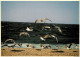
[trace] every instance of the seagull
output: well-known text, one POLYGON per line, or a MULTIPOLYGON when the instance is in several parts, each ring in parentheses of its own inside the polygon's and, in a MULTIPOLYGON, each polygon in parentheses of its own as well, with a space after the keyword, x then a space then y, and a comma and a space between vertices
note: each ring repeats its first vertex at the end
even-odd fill
POLYGON ((28 26, 26 30, 29 31, 33 31, 33 29, 30 29, 28 26))
POLYGON ((70 47, 75 43, 70 43, 68 47, 68 48, 72 48, 70 47))
POLYGON ((49 46, 48 44, 48 48, 51 48, 50 44, 49 46))
POLYGON ((52 37, 56 39, 56 40, 58 44, 58 40, 56 36, 52 35, 46 35, 45 34, 44 39, 48 38, 52 38, 52 37))
POLYGON ((22 45, 22 43, 19 43, 18 46, 21 47, 22 45))
POLYGON ((45 28, 50 29, 52 28, 49 26, 43 26, 42 29, 43 31, 45 28))
POLYGON ((3 43, 6 44, 6 42, 10 41, 14 43, 15 45, 15 41, 12 39, 8 39, 3 43))
POLYGON ((12 39, 7 39, 4 43, 5 45, 3 46, 6 46, 10 48, 10 47, 14 48, 16 44, 14 40, 12 39), (5 44, 9 41, 10 41, 14 43, 14 45, 8 46, 10 45, 5 44))
POLYGON ((44 41, 46 40, 44 38, 40 36, 40 39, 44 41))
POLYGON ((51 20, 47 18, 43 18, 42 21, 45 22, 45 20, 50 20, 48 21, 53 22, 51 20))
POLYGON ((13 45, 7 47, 11 48, 14 48, 16 44, 13 45))
POLYGON ((58 29, 58 30, 62 35, 62 31, 60 27, 54 25, 55 28, 58 29))
POLYGON ((27 32, 20 32, 19 36, 24 35, 31 37, 30 36, 28 32, 27 32))
POLYGON ((67 45, 67 49, 71 49, 71 46, 75 43, 70 43, 68 47, 67 45))
POLYGON ((43 37, 39 35, 41 40, 46 41, 45 39, 48 38, 52 38, 52 37, 56 39, 56 40, 58 44, 58 40, 56 36, 52 35, 46 35, 43 37))
POLYGON ((42 44, 39 44, 40 47, 42 47, 42 44))
POLYGON ((78 49, 79 48, 76 44, 75 48, 78 49))
POLYGON ((59 49, 59 46, 56 46, 56 49, 59 49))
POLYGON ((39 19, 35 20, 35 23, 38 23, 40 20, 40 22, 44 22, 44 24, 46 20, 50 20, 48 21, 53 22, 51 20, 47 18, 42 18, 44 19, 39 19))
POLYGON ((38 19, 34 21, 36 22, 34 23, 39 23, 37 22, 42 21, 38 19))

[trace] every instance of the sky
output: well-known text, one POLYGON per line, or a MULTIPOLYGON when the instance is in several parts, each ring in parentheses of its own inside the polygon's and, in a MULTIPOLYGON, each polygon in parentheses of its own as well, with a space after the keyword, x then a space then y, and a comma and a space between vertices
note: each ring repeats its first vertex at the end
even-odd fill
POLYGON ((51 22, 47 20, 46 23, 54 23, 69 24, 79 24, 79 2, 77 1, 2 1, 1 4, 1 21, 5 21, 18 22, 33 22, 37 19, 47 18, 51 20, 53 21, 51 22))

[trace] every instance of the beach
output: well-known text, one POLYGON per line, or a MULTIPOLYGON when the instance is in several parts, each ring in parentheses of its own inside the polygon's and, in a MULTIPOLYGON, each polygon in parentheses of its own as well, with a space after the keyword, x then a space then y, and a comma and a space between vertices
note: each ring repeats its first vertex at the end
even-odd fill
POLYGON ((39 49, 33 48, 1 48, 1 56, 79 56, 79 49, 69 49, 71 50, 67 49, 41 49, 37 48, 39 49))

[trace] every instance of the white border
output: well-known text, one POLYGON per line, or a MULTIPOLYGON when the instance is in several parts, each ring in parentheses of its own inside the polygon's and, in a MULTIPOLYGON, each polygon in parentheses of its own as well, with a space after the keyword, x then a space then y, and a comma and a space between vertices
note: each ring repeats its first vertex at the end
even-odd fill
MULTIPOLYGON (((80 1, 80 0, 2 0, 0 1, 0 40, 1 40, 1 1, 80 1)), ((1 41, 0 41, 0 55, 1 57, 79 57, 80 56, 80 49, 79 49, 79 56, 1 56, 1 41)), ((79 10, 80 10, 80 2, 79 2, 79 10)), ((80 41, 79 41, 79 47, 80 47, 80 41)), ((79 22, 80 22, 80 17, 79 17, 79 22)), ((80 14, 80 11, 79 11, 79 14, 80 14)), ((80 30, 79 30, 79 33, 80 33, 80 30)), ((79 24, 80 25, 80 23, 79 24)), ((80 27, 79 28, 80 29, 80 27)), ((79 37, 80 38, 80 36, 79 37)), ((79 35, 80 35, 80 34, 79 35)), ((79 40, 80 40, 80 39, 79 40)))

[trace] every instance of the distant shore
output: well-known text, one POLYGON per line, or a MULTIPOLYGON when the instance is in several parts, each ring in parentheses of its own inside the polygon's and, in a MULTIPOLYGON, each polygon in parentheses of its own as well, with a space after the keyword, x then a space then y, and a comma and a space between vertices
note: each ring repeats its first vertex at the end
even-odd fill
POLYGON ((72 50, 64 49, 57 49, 59 50, 51 49, 42 49, 28 48, 1 48, 1 56, 79 56, 79 49, 70 49, 72 50))

